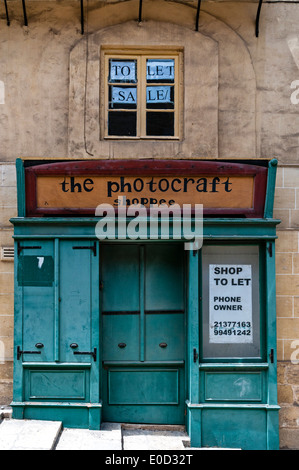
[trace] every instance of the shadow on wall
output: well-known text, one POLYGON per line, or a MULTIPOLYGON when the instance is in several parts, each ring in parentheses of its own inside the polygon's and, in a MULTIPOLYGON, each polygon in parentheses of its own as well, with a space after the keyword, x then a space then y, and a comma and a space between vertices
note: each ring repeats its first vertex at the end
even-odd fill
POLYGON ((5 346, 3 342, 3 341, 0 340, 0 364, 4 364, 5 362, 5 346))
POLYGON ((5 104, 5 86, 3 81, 0 81, 0 105, 3 104, 5 104))

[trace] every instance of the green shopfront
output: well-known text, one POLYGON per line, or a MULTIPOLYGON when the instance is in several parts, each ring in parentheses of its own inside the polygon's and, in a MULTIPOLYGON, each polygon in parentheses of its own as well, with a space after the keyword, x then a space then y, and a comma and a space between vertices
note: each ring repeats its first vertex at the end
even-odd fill
POLYGON ((61 420, 65 427, 100 429, 103 422, 170 424, 183 424, 191 438, 191 447, 217 447, 251 449, 277 449, 279 445, 276 356, 275 261, 276 220, 272 216, 277 161, 148 160, 34 161, 18 159, 16 164, 18 189, 18 217, 13 218, 15 247, 15 325, 13 418, 22 419, 61 420), (203 243, 191 249, 182 223, 178 232, 170 223, 165 230, 163 211, 157 219, 155 237, 150 231, 150 205, 192 205, 187 222, 192 229, 196 223, 193 205, 203 204, 203 243), (128 206, 141 204, 145 210, 138 220, 130 212, 120 225, 119 197, 125 197, 128 206), (106 228, 106 238, 98 236, 97 227, 106 228), (99 213, 96 209, 99 204, 107 204, 106 210, 99 213), (108 207, 114 208, 115 220, 108 207))

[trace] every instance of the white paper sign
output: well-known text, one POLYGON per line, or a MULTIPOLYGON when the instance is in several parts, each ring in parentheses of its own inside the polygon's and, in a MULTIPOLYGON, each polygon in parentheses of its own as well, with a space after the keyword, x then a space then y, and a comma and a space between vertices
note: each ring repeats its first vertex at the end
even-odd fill
POLYGON ((165 80, 174 81, 174 60, 170 59, 161 60, 157 59, 147 59, 147 80, 154 80, 158 81, 161 80, 165 80))
POLYGON ((136 81, 136 63, 135 61, 123 60, 110 60, 110 81, 117 81, 121 82, 122 81, 136 81))
POLYGON ((147 86, 147 103, 171 103, 171 87, 169 86, 147 86))
POLYGON ((112 101, 113 103, 122 104, 136 104, 137 102, 137 91, 136 87, 119 87, 113 86, 112 89, 112 101))
POLYGON ((238 265, 210 264, 209 270, 209 343, 253 343, 252 316, 252 272, 251 265, 238 265))

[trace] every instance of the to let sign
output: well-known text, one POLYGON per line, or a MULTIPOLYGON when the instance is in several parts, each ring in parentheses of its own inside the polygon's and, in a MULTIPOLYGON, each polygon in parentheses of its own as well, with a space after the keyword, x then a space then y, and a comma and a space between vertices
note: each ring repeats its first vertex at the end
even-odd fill
POLYGON ((209 300, 210 326, 209 343, 252 343, 253 339, 252 332, 252 272, 251 265, 219 265, 211 264, 209 267, 209 300))
POLYGON ((147 79, 148 81, 152 80, 159 81, 163 80, 164 81, 174 82, 174 59, 157 60, 153 59, 147 59, 147 79))
POLYGON ((27 167, 25 171, 26 185, 26 200, 27 214, 33 216, 52 214, 85 214, 94 215, 96 207, 103 203, 109 204, 117 209, 120 197, 125 197, 127 205, 142 205, 148 208, 152 205, 180 205, 189 204, 194 208, 194 204, 203 204, 203 213, 223 216, 236 215, 251 217, 263 217, 267 177, 267 168, 250 165, 228 164, 221 162, 169 160, 157 161, 102 161, 63 162, 27 167))

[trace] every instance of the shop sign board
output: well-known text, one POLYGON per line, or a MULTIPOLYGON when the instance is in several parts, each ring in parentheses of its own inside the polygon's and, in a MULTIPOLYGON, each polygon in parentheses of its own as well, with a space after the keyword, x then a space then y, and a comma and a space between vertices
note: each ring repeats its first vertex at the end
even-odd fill
POLYGON ((109 204, 117 209, 120 197, 125 197, 127 205, 142 205, 149 209, 153 205, 171 205, 176 204, 181 207, 185 204, 202 204, 206 215, 263 217, 267 178, 267 168, 253 165, 221 162, 169 160, 157 161, 102 161, 62 162, 30 166, 25 169, 26 194, 26 212, 28 216, 71 214, 94 215, 96 207, 101 204, 109 204))

